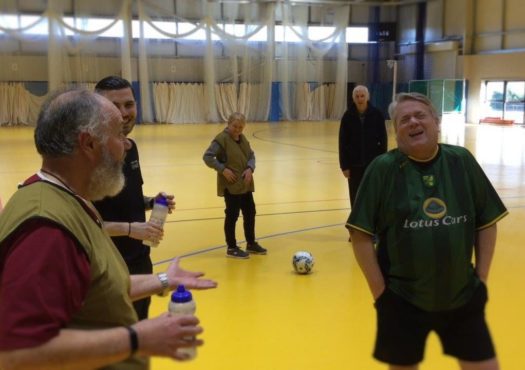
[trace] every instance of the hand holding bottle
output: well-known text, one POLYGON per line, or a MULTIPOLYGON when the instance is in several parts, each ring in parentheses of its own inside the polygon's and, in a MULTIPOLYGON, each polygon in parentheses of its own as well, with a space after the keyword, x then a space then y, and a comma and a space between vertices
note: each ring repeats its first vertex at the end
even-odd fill
MULTIPOLYGON (((167 216, 170 210, 167 196, 158 195, 155 199, 152 211, 150 216, 149 223, 153 224, 159 228, 163 229, 167 216)), ((157 247, 160 241, 161 240, 145 240, 143 244, 153 247, 157 247)))
MULTIPOLYGON (((191 292, 185 289, 184 285, 179 285, 176 290, 172 293, 168 308, 170 313, 177 315, 194 315, 196 310, 196 305, 193 299, 191 292)), ((192 359, 196 357, 196 346, 191 346, 189 347, 183 347, 176 350, 176 357, 182 359, 192 359)), ((195 336, 183 337, 189 343, 193 343, 195 340, 195 336)))

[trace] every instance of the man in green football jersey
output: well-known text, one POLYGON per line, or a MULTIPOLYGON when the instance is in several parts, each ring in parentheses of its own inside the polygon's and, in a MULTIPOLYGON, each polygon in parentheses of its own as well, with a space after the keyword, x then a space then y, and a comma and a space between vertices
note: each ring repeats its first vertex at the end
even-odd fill
POLYGON ((374 299, 377 313, 377 333, 374 354, 375 358, 390 365, 391 370, 416 370, 423 359, 426 339, 430 331, 435 331, 442 342, 444 353, 456 357, 462 370, 497 370, 499 366, 484 313, 487 296, 486 283, 495 247, 497 222, 508 213, 492 185, 475 159, 465 148, 438 143, 440 124, 438 114, 427 97, 416 93, 401 93, 388 109, 395 128, 398 147, 379 157, 370 165, 365 174, 347 225, 351 232, 356 259, 365 276, 374 299), (373 235, 380 236, 376 247, 373 242, 373 235))

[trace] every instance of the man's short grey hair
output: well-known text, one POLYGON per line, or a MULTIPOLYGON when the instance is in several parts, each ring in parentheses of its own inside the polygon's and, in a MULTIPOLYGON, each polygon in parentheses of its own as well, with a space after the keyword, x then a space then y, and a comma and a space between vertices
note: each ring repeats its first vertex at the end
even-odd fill
POLYGON ((389 105, 388 112, 391 119, 394 123, 394 125, 396 124, 397 108, 400 103, 407 101, 416 101, 422 103, 428 107, 433 118, 435 118, 439 123, 440 118, 434 106, 430 99, 426 96, 420 93, 414 92, 408 93, 401 93, 397 94, 394 101, 389 105))
POLYGON ((368 101, 370 100, 370 96, 369 91, 367 87, 363 85, 356 85, 352 92, 352 97, 354 100, 358 92, 362 92, 365 94, 367 102, 368 101))
POLYGON ((78 135, 83 132, 87 132, 104 142, 104 127, 108 125, 109 117, 104 113, 101 97, 83 88, 76 88, 51 93, 42 106, 38 117, 37 124, 34 134, 35 144, 38 152, 42 155, 53 157, 57 157, 69 155, 73 152, 78 143, 78 135))
POLYGON ((232 124, 234 122, 239 121, 246 122, 246 118, 245 115, 239 112, 233 112, 228 118, 228 125, 232 124))

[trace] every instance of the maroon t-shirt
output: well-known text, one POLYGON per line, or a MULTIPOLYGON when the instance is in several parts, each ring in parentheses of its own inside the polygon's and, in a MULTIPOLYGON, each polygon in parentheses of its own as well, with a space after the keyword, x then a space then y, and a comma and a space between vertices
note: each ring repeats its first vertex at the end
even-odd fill
POLYGON ((90 267, 88 258, 84 251, 70 234, 50 221, 42 219, 34 219, 26 222, 4 242, 0 252, 0 350, 13 350, 41 345, 58 335, 71 319, 72 315, 80 309, 86 296, 90 283, 90 267))

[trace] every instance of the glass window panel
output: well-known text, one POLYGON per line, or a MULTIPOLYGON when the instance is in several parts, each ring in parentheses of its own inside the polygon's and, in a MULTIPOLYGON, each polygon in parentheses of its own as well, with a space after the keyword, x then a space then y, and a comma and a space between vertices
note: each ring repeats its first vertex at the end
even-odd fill
POLYGON ((504 81, 490 81, 486 83, 486 91, 485 102, 483 111, 485 117, 494 117, 503 118, 503 113, 504 103, 503 99, 504 95, 504 81))
POLYGON ((513 123, 518 123, 523 124, 524 122, 524 110, 525 104, 521 102, 516 102, 514 103, 506 103, 505 108, 505 110, 504 119, 508 120, 512 120, 515 122, 513 123))
POLYGON ((525 91, 525 82, 523 81, 509 81, 507 84, 506 97, 506 101, 509 102, 522 102, 524 101, 525 91))
POLYGON ((499 117, 499 118, 503 117, 503 102, 491 101, 490 101, 485 104, 484 115, 486 117, 499 117))
MULTIPOLYGON (((47 36, 48 30, 47 18, 38 16, 5 14, 0 13, 0 23, 3 27, 16 29, 24 27, 28 27, 25 34, 47 36)), ((156 39, 163 40, 173 38, 169 35, 183 34, 195 29, 196 25, 186 22, 164 21, 153 21, 154 27, 144 22, 144 37, 148 39, 156 39), (155 27, 166 33, 159 32, 155 27)), ((63 17, 64 22, 70 26, 88 31, 95 31, 105 27, 112 23, 114 19, 106 18, 83 18, 63 17)), ((346 43, 368 43, 368 27, 346 27, 346 43)), ((333 26, 309 26, 308 31, 308 38, 313 41, 324 39, 333 33, 335 29, 333 26)), ((292 31, 280 25, 275 25, 275 42, 301 42, 300 38, 292 31)), ((256 25, 225 24, 221 27, 227 32, 239 36, 246 34, 246 27, 249 31, 256 25)), ((123 37, 122 21, 119 22, 97 37, 104 37, 119 38, 123 37)), ((250 37, 250 41, 259 42, 267 42, 268 29, 264 26, 260 31, 250 37)), ((201 41, 206 40, 206 33, 203 28, 187 36, 182 40, 201 41)), ((140 24, 139 20, 132 20, 132 38, 140 38, 140 24)), ((220 37, 212 32, 212 40, 220 40, 220 37)), ((323 42, 337 42, 339 38, 329 39, 323 42)), ((66 35, 73 35, 72 31, 66 29, 66 35)), ((1 30, 0 35, 5 34, 1 30)), ((294 28, 299 32, 299 28, 294 28)))
MULTIPOLYGON (((26 28, 28 29, 24 32, 29 35, 47 35, 48 31, 49 31, 48 26, 47 18, 38 16, 29 16, 31 15, 23 16, 0 14, 0 23, 3 27, 11 29, 26 28)), ((0 35, 4 34, 4 32, 0 30, 0 35)))
POLYGON ((309 26, 308 29, 308 36, 310 40, 315 41, 321 40, 326 38, 330 36, 335 31, 335 27, 319 26, 309 26))
POLYGON ((346 42, 349 43, 368 43, 368 39, 369 31, 368 27, 348 27, 346 30, 346 42))
POLYGON ((489 101, 503 101, 504 83, 503 81, 489 81, 491 82, 487 82, 486 94, 486 100, 489 101))

